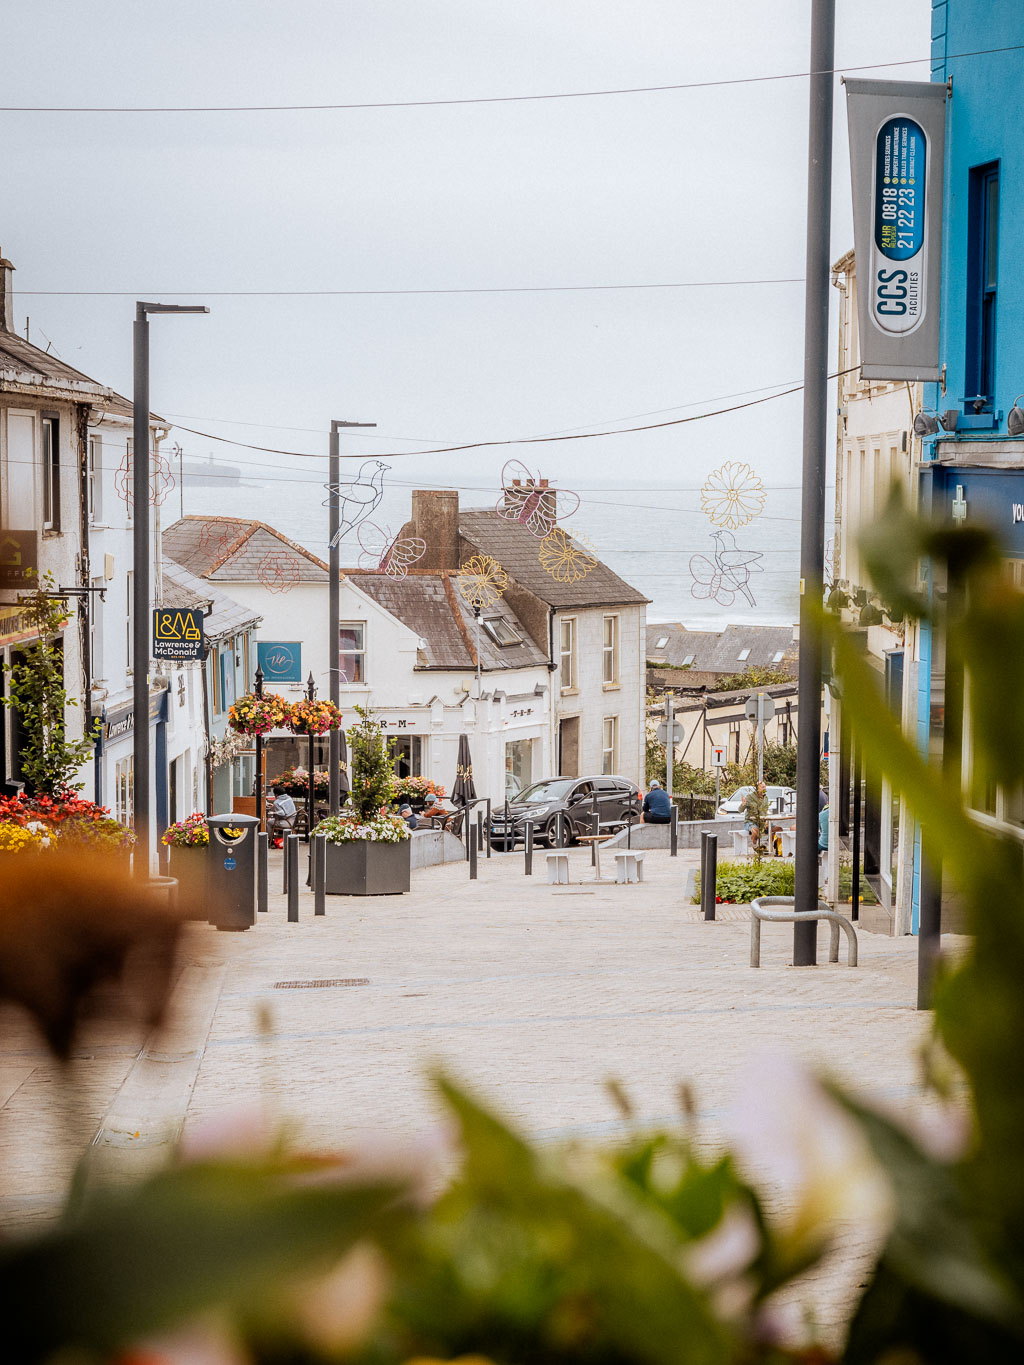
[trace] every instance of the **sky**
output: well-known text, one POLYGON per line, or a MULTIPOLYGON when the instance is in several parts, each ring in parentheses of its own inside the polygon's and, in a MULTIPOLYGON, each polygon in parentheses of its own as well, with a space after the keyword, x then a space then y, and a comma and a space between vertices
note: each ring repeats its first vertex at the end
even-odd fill
MULTIPOLYGON (((422 448, 672 420, 801 381, 807 137, 807 79, 751 80, 808 70, 810 0, 639 0, 615 6, 602 0, 291 0, 179 0, 173 6, 41 0, 5 12, 3 106, 158 106, 370 104, 476 99, 740 80, 747 84, 570 98, 296 112, 79 113, 0 112, 5 148, 0 247, 15 266, 16 317, 28 317, 31 340, 130 395, 134 300, 208 303, 210 316, 152 321, 152 408, 192 428, 289 451, 325 452, 331 418, 377 422, 374 434, 345 437, 346 454, 387 454, 400 482, 494 488, 510 455, 571 489, 670 486, 696 507, 700 482, 727 458, 748 461, 771 490, 799 483, 801 406, 799 394, 687 426, 552 444, 417 457, 422 448), (672 285, 707 287, 569 289, 565 286, 672 285), (125 291, 122 297, 76 296, 75 291, 125 291), (527 292, 391 293, 499 289, 527 292)), ((836 68, 908 62, 858 75, 927 80, 929 0, 837 0, 836 68)), ((833 259, 852 245, 844 99, 837 77, 832 238, 833 259)), ((186 455, 301 466, 301 461, 215 443, 177 430, 186 455)))

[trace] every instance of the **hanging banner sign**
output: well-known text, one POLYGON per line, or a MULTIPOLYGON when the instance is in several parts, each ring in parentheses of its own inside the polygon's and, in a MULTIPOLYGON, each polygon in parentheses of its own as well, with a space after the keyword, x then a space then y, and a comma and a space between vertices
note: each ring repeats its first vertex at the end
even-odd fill
POLYGON ((846 81, 850 142, 861 376, 866 379, 897 380, 938 380, 942 204, 946 86, 939 83, 850 80, 846 81))
POLYGON ((153 611, 153 658, 179 661, 201 659, 203 655, 203 612, 201 608, 182 609, 159 607, 153 611))

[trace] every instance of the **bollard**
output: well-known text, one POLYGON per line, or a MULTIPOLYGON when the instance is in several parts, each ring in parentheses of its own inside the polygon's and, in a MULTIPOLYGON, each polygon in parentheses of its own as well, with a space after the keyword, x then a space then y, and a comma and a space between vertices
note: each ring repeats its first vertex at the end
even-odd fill
POLYGON ((595 801, 591 819, 591 832, 594 837, 591 843, 591 864, 596 867, 597 857, 597 844, 596 837, 600 832, 600 818, 595 801))
POLYGON ((631 849, 631 836, 633 821, 633 811, 631 806, 627 818, 627 850, 631 849))
POLYGON ((288 878, 289 872, 287 850, 287 834, 282 849, 282 893, 287 895, 289 883, 288 878))
POLYGON ((483 809, 482 805, 478 805, 476 813, 477 846, 478 856, 484 847, 484 838, 483 809))
POLYGON ((300 835, 290 834, 286 837, 285 860, 287 867, 288 886, 287 895, 287 920, 291 923, 297 923, 299 919, 299 899, 300 889, 299 866, 299 855, 300 835))
POLYGON ((503 840, 503 852, 509 853, 509 838, 510 830, 512 833, 512 848, 514 852, 515 839, 512 824, 509 801, 506 797, 504 808, 505 818, 505 824, 503 840))
POLYGON ((463 811, 462 831, 465 842, 465 857, 468 863, 470 854, 469 853, 470 811, 470 806, 468 800, 464 798, 463 811))
POLYGON ((678 853, 678 807, 673 803, 671 808, 670 825, 670 857, 676 857, 678 853))
POLYGON ((471 881, 477 879, 478 865, 477 827, 471 824, 469 831, 468 846, 469 876, 471 881))
POLYGON ((716 917, 717 850, 717 835, 708 833, 706 844, 705 866, 701 884, 701 897, 703 917, 706 921, 713 921, 716 917))
POLYGON ((268 860, 269 838, 267 832, 260 832, 258 836, 257 857, 257 911, 266 913, 268 908, 268 860))
POLYGON ((556 845, 558 849, 564 848, 564 814, 562 810, 558 810, 556 817, 556 845))
POLYGON ((492 823, 492 805, 491 798, 487 798, 486 803, 486 816, 487 838, 485 848, 485 855, 488 860, 492 855, 491 843, 492 823))
POLYGON ((327 836, 322 834, 315 834, 312 842, 314 902, 314 916, 324 916, 326 912, 325 906, 326 890, 326 864, 327 836))
POLYGON ((524 874, 528 876, 532 875, 533 847, 533 824, 532 820, 527 820, 525 828, 524 851, 524 874))
POLYGON ((701 895, 701 902, 702 908, 704 903, 703 897, 704 893, 703 889, 706 881, 707 848, 708 831, 702 829, 700 839, 700 861, 699 865, 700 873, 701 895))

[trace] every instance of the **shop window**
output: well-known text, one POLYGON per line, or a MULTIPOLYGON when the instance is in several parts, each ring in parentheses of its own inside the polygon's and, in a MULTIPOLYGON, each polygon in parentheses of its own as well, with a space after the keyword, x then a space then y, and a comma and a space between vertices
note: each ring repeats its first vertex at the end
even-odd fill
POLYGON ((345 623, 340 626, 339 639, 339 660, 340 680, 342 684, 363 684, 366 680, 365 641, 365 623, 345 623))

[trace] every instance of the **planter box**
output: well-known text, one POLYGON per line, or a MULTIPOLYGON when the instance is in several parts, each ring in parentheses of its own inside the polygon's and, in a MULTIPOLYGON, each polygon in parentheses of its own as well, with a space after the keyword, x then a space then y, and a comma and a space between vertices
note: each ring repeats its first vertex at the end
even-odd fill
POLYGON ((370 841, 355 841, 339 844, 326 843, 326 893, 332 895, 382 895, 401 894, 410 890, 411 838, 397 843, 370 841))
POLYGON ((207 868, 209 853, 209 846, 183 847, 170 846, 169 873, 178 882, 178 904, 190 919, 207 920, 207 868))

